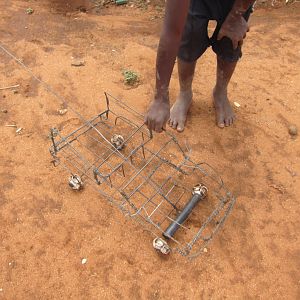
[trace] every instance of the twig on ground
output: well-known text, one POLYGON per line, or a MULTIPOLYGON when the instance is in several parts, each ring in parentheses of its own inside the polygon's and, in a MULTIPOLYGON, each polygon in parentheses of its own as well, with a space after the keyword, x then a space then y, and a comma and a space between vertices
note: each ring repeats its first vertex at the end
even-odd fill
POLYGON ((21 85, 18 84, 16 85, 15 85, 4 87, 0 87, 0 90, 4 90, 8 89, 17 88, 21 85))

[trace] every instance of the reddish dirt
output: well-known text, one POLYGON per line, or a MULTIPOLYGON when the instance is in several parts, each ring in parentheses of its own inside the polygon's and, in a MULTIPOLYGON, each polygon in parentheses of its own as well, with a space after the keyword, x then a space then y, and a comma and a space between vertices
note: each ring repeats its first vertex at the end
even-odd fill
MULTIPOLYGON (((292 139, 288 132, 289 123, 300 127, 299 81, 300 57, 300 4, 296 3, 280 9, 256 10, 250 21, 252 28, 245 43, 243 57, 232 80, 230 94, 232 100, 240 103, 241 107, 235 108, 238 119, 232 128, 221 130, 215 126, 211 97, 215 76, 215 56, 209 49, 198 64, 194 88, 195 100, 185 132, 177 135, 181 143, 188 142, 196 159, 207 161, 218 170, 229 187, 239 197, 236 206, 221 232, 202 256, 191 262, 175 254, 164 260, 151 248, 151 238, 112 207, 94 191, 75 193, 66 186, 67 175, 63 170, 52 166, 48 149, 50 144, 47 134, 52 126, 67 125, 72 130, 77 124, 70 111, 62 117, 56 113, 61 103, 0 50, 0 87, 20 84, 19 93, 15 94, 10 90, 0 91, 0 110, 8 109, 7 113, 0 113, 0 299, 259 299, 300 299, 300 249, 299 245, 300 223, 300 143, 299 137, 292 139), (15 133, 15 129, 3 126, 14 122, 25 128, 20 136, 15 133), (88 259, 85 265, 80 264, 83 257, 88 259)), ((145 110, 152 94, 156 50, 161 22, 156 9, 151 7, 146 11, 128 7, 112 7, 100 10, 98 14, 77 12, 76 8, 88 4, 77 0, 73 6, 54 1, 37 1, 13 0, 0 3, 0 40, 37 74, 70 102, 74 108, 88 118, 99 112, 99 98, 106 90, 123 99, 141 111, 145 110), (133 69, 141 75, 141 82, 137 87, 129 89, 123 84, 121 71, 126 68, 133 69), (71 66, 71 56, 86 60, 85 66, 76 68, 71 66), (35 11, 31 16, 24 12, 30 5, 35 11)), ((175 99, 178 90, 176 70, 171 82, 171 100, 175 99)))

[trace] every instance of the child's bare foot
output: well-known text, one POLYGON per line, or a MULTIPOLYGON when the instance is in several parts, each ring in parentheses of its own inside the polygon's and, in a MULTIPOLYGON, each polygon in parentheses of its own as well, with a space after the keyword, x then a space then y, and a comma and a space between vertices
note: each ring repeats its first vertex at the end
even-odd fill
POLYGON ((215 109, 216 117, 216 123, 218 127, 223 128, 232 125, 235 119, 235 116, 227 96, 227 92, 220 92, 215 90, 214 88, 213 93, 213 100, 215 109))
POLYGON ((180 92, 176 101, 172 107, 170 111, 170 117, 169 124, 173 129, 177 129, 178 132, 182 132, 184 129, 185 124, 188 112, 192 102, 192 91, 188 90, 190 91, 181 92, 183 91, 180 92))

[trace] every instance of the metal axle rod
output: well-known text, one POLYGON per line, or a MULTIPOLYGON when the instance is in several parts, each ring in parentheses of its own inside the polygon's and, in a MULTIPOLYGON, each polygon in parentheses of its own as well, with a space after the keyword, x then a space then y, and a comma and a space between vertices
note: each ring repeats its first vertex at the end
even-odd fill
POLYGON ((169 226, 165 231, 163 234, 164 237, 168 239, 174 236, 174 235, 178 229, 188 217, 192 211, 200 201, 206 197, 207 193, 207 188, 203 185, 199 184, 194 187, 192 192, 193 196, 192 197, 189 201, 184 207, 182 211, 177 217, 169 226))

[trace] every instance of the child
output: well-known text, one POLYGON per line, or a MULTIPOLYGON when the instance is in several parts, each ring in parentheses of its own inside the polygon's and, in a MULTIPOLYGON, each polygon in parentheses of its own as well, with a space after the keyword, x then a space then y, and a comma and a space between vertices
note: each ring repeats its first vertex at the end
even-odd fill
POLYGON ((154 98, 145 117, 145 123, 149 129, 161 132, 168 121, 170 126, 180 132, 184 130, 185 122, 192 100, 192 83, 197 59, 211 46, 217 57, 217 69, 216 84, 213 91, 213 99, 216 115, 216 123, 221 129, 232 124, 235 117, 227 96, 227 87, 238 61, 242 54, 241 49, 242 44, 248 30, 248 20, 255 0, 166 0, 165 18, 157 53, 156 70, 156 88, 154 98), (168 88, 175 61, 177 55, 180 90, 177 100, 170 111, 168 88), (211 38, 208 37, 207 28, 209 20, 217 20, 217 26, 211 38))

